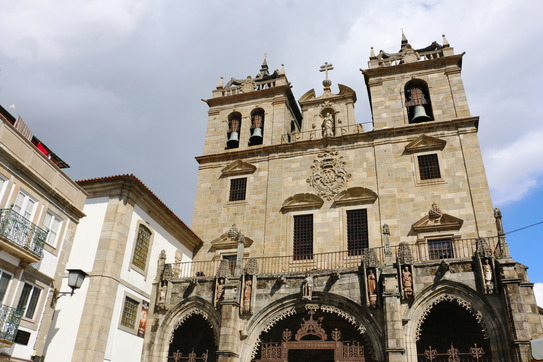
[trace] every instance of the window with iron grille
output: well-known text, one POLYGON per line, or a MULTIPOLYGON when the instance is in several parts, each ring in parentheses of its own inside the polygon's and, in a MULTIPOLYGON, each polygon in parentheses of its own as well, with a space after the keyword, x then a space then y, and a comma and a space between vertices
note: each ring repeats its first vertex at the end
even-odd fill
POLYGON ((294 260, 313 259, 313 217, 312 213, 307 215, 294 215, 294 226, 293 249, 294 260))
POLYGON ((348 253, 349 256, 357 255, 361 255, 363 249, 368 248, 369 244, 368 237, 367 209, 360 209, 358 210, 347 210, 347 231, 348 253))
POLYGON ((142 269, 140 270, 145 270, 146 264, 149 248, 151 235, 151 231, 145 226, 140 224, 139 226, 137 238, 133 256, 132 263, 135 267, 142 269))
POLYGON ((418 156, 419 169, 420 175, 420 179, 422 180, 437 179, 441 178, 440 169, 439 167, 438 156, 437 154, 430 154, 428 155, 424 155, 418 156))
POLYGON ((450 238, 446 238, 442 239, 435 239, 427 241, 428 247, 428 251, 429 259, 445 259, 454 257, 452 241, 450 238))
POLYGON ((120 323, 123 326, 130 328, 135 328, 136 319, 138 314, 139 302, 129 297, 125 297, 125 300, 120 323))
POLYGON ((246 196, 247 178, 238 178, 236 179, 231 179, 230 182, 230 186, 229 201, 240 201, 245 200, 246 196))

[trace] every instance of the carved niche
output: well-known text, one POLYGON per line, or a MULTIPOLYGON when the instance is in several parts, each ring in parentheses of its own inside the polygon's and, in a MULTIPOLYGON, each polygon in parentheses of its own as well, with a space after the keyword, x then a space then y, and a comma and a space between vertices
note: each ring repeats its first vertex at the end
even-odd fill
POLYGON ((346 162, 343 160, 343 156, 338 156, 338 152, 326 150, 322 153, 318 154, 311 167, 312 174, 306 181, 317 191, 320 196, 330 200, 342 189, 351 176, 345 169, 346 162))

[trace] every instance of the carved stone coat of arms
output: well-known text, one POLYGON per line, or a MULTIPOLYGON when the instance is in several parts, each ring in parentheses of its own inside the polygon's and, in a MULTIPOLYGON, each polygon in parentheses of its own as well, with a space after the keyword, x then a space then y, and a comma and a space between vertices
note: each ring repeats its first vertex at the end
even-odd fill
POLYGON ((338 152, 334 152, 326 150, 324 153, 318 154, 311 167, 312 171, 312 175, 306 180, 318 193, 322 197, 330 200, 340 191, 351 176, 345 169, 346 162, 343 160, 343 156, 338 156, 338 152))

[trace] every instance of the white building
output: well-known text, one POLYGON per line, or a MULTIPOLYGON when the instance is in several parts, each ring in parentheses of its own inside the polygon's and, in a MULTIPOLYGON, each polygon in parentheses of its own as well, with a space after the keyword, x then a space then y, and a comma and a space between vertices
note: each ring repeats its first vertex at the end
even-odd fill
MULTIPOLYGON (((62 297, 58 301, 46 348, 46 361, 60 362, 67 361, 137 361, 141 358, 144 334, 150 326, 145 326, 153 282, 157 273, 157 261, 164 250, 167 263, 191 261, 195 250, 203 243, 172 211, 137 178, 132 175, 121 175, 77 182, 89 194, 83 210, 87 216, 80 222, 67 268, 82 269, 89 274, 82 287, 71 297, 62 297)), ((65 277, 62 290, 69 290, 65 277)))
POLYGON ((80 218, 84 216, 83 208, 87 193, 60 170, 69 166, 35 137, 21 119, 16 119, 6 110, 0 106, 0 304, 0 360, 35 361, 42 360, 44 345, 51 321, 53 310, 50 306, 55 298, 55 290, 60 288, 73 242, 73 237, 80 218))

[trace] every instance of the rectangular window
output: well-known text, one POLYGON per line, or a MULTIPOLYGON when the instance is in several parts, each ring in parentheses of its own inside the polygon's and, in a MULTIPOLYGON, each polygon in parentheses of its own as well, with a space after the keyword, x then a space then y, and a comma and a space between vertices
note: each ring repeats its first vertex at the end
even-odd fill
POLYGON ((313 217, 312 213, 307 215, 294 215, 294 226, 293 249, 294 260, 298 260, 313 259, 313 217))
POLYGON ((437 259, 437 260, 450 258, 454 257, 452 241, 450 238, 446 238, 442 239, 435 239, 427 241, 428 245, 428 249, 429 259, 437 259))
POLYGON ((31 197, 20 191, 19 192, 13 206, 13 210, 29 220, 32 220, 36 203, 31 197))
POLYGON ((347 230, 348 252, 348 256, 358 255, 362 255, 362 250, 369 247, 368 233, 367 210, 365 209, 358 210, 347 210, 347 230))
POLYGON ((230 182, 230 186, 229 201, 241 201, 246 199, 247 178, 240 178, 236 179, 231 179, 230 182))
POLYGON ((146 263, 147 258, 150 244, 151 232, 148 228, 141 224, 139 226, 138 233, 136 241, 132 263, 134 266, 144 271, 145 271, 146 263))
POLYGON ((24 317, 29 319, 33 319, 34 315, 41 292, 41 288, 39 288, 28 283, 25 283, 17 306, 17 310, 24 310, 24 317))
POLYGON ((418 156, 420 179, 423 180, 437 179, 441 178, 440 169, 439 167, 438 156, 437 154, 430 154, 428 155, 424 155, 418 156))
POLYGON ((125 300, 120 323, 123 326, 131 329, 135 328, 135 325, 138 313, 139 306, 139 302, 129 297, 125 297, 125 300))
POLYGON ((62 221, 58 216, 49 211, 47 211, 43 222, 43 226, 44 230, 48 231, 48 234, 46 242, 51 246, 55 246, 62 221))
POLYGON ((10 281, 11 281, 12 277, 11 275, 5 272, 1 272, 0 281, 0 304, 3 303, 4 298, 8 289, 10 281))

